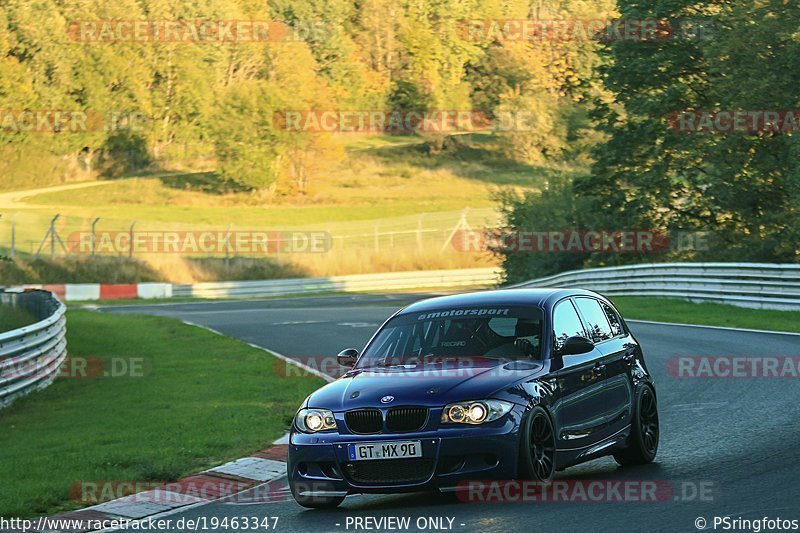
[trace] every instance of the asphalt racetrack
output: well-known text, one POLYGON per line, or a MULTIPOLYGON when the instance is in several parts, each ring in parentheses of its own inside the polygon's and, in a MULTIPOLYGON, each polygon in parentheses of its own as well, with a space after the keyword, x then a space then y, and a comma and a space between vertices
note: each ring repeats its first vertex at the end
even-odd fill
MULTIPOLYGON (((656 381, 661 421, 661 441, 656 463, 643 467, 619 468, 612 458, 604 458, 558 473, 557 480, 655 481, 671 487, 670 497, 652 501, 605 501, 466 503, 451 494, 429 493, 348 497, 338 510, 303 510, 289 496, 276 503, 251 502, 216 503, 185 509, 168 517, 174 519, 199 517, 279 517, 274 530, 286 532, 379 531, 398 530, 396 519, 410 518, 408 531, 435 529, 493 532, 542 531, 695 531, 703 527, 712 531, 714 516, 760 520, 765 517, 800 520, 800 381, 796 378, 678 378, 669 360, 677 356, 800 356, 800 336, 630 322, 631 329, 642 345, 648 365, 656 381)), ((345 347, 361 348, 382 321, 396 310, 424 295, 351 295, 284 299, 114 307, 103 308, 106 313, 143 313, 180 318, 294 358, 333 356, 345 347)))

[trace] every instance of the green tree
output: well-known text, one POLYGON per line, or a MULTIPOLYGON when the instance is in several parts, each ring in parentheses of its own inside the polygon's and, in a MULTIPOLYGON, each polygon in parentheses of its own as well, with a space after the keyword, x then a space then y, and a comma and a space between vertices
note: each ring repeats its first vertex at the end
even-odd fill
POLYGON ((619 4, 623 17, 703 20, 713 32, 708 39, 678 38, 656 43, 617 42, 609 46, 613 59, 605 74, 607 88, 615 94, 615 102, 602 106, 602 121, 610 140, 596 151, 598 161, 593 174, 576 185, 578 193, 593 200, 596 212, 618 227, 642 227, 664 230, 713 230, 714 239, 709 250, 698 251, 693 257, 703 259, 798 261, 798 172, 796 135, 772 132, 734 133, 694 133, 676 130, 670 121, 674 113, 686 110, 734 110, 797 109, 797 92, 798 72, 789 66, 798 63, 797 27, 800 14, 796 7, 784 2, 744 0, 729 4, 675 0, 654 5, 623 1, 619 4))
MULTIPOLYGON (((592 221, 593 214, 587 209, 589 202, 574 195, 572 189, 572 175, 556 172, 543 190, 521 194, 508 190, 501 192, 498 197, 501 204, 504 224, 499 230, 499 235, 530 235, 534 232, 564 231, 585 229, 592 221)), ((519 283, 535 277, 541 277, 560 272, 581 268, 590 257, 589 253, 550 253, 546 251, 532 252, 525 250, 496 249, 494 253, 501 258, 506 282, 511 283, 519 283)))
POLYGON ((219 102, 219 111, 215 117, 213 133, 218 161, 218 173, 226 179, 251 189, 266 189, 275 184, 280 176, 280 170, 282 153, 279 147, 279 142, 282 132, 275 128, 273 121, 274 113, 280 111, 282 99, 277 88, 262 80, 256 80, 240 83, 229 89, 219 102))
POLYGON ((306 193, 310 183, 325 161, 338 159, 341 155, 336 145, 328 142, 329 133, 290 129, 281 123, 280 116, 287 111, 314 112, 331 108, 324 81, 316 75, 316 65, 309 49, 304 43, 275 43, 265 49, 266 65, 266 78, 240 82, 228 88, 217 105, 218 110, 213 121, 213 134, 220 173, 224 178, 253 189, 306 193))

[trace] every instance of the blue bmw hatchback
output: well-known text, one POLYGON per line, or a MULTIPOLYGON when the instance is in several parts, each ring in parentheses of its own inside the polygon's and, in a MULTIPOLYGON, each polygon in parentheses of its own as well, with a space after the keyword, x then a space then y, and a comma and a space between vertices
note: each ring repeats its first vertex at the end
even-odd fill
POLYGON ((622 465, 643 464, 654 460, 659 443, 659 423, 655 390, 640 347, 612 303, 598 294, 582 290, 546 289, 518 289, 483 292, 435 298, 415 303, 395 313, 376 332, 361 353, 354 349, 344 350, 336 357, 349 370, 339 379, 316 391, 306 399, 294 419, 290 434, 288 474, 292 494, 300 505, 313 508, 338 506, 348 494, 407 492, 426 490, 452 491, 467 480, 522 479, 549 481, 557 470, 610 454, 622 465))

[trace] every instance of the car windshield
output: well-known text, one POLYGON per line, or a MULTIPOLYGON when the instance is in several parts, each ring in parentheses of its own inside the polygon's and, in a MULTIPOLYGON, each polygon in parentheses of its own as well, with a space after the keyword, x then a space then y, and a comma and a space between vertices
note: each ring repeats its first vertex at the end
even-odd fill
POLYGON ((359 360, 357 367, 364 368, 368 367, 434 363, 449 359, 476 357, 507 359, 537 359, 541 358, 542 310, 534 307, 491 307, 479 308, 444 309, 419 313, 407 313, 396 317, 388 322, 369 345, 359 360))

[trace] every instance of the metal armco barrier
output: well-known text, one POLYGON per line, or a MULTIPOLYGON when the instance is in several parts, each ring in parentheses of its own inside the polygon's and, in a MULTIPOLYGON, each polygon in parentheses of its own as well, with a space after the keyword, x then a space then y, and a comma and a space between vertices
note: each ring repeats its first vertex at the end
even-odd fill
POLYGON ((19 397, 48 386, 55 378, 67 354, 66 345, 66 308, 53 293, 42 290, 22 291, 6 290, 0 292, 0 305, 9 306, 24 310, 35 316, 39 321, 33 324, 7 332, 0 333, 0 408, 6 407, 19 397))
POLYGON ((218 298, 275 296, 293 294, 308 294, 337 291, 384 291, 418 289, 485 287, 497 285, 501 271, 491 268, 471 269, 422 271, 376 274, 350 275, 321 278, 307 278, 242 282, 213 282, 188 285, 173 285, 172 297, 218 298))
POLYGON ((553 287, 582 288, 596 291, 608 296, 646 296, 680 298, 692 301, 721 303, 743 307, 784 310, 800 310, 800 265, 793 264, 743 263, 665 263, 661 264, 646 264, 571 271, 514 285, 515 288, 553 287))

